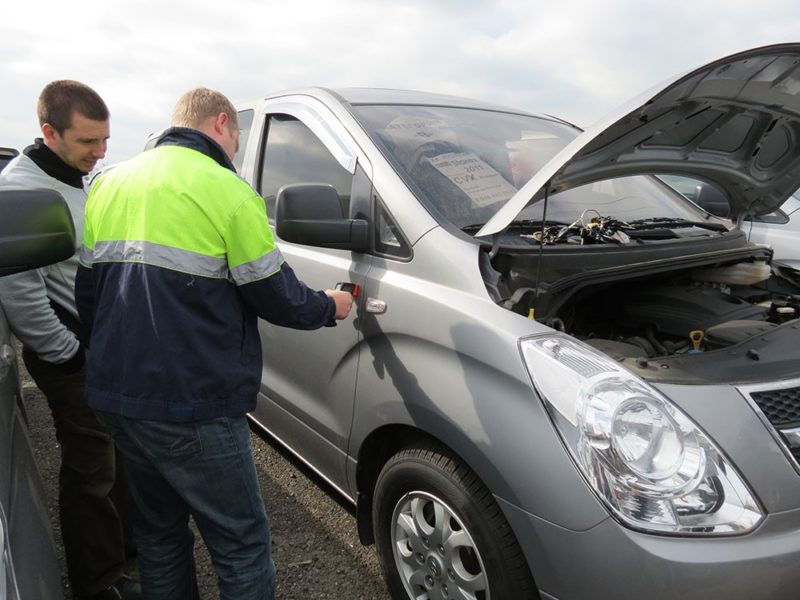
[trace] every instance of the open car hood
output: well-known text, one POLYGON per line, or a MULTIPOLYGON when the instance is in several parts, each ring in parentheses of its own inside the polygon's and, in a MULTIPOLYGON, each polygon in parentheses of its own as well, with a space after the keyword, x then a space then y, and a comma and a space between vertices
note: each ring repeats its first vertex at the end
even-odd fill
POLYGON ((711 182, 729 198, 732 218, 768 213, 778 208, 800 185, 800 44, 781 44, 747 50, 718 60, 668 81, 631 100, 574 139, 537 172, 478 232, 477 236, 492 235, 504 230, 526 206, 543 198, 546 190, 551 194, 597 181, 638 174, 680 174, 711 182))

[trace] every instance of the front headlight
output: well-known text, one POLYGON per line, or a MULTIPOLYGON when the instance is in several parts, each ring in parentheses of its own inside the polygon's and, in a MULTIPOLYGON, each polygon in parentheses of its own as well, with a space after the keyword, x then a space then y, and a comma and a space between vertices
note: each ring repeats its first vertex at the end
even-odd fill
POLYGON ((553 335, 522 340, 521 349, 527 368, 551 415, 557 429, 581 470, 598 495, 620 520, 634 528, 664 533, 704 535, 745 533, 758 525, 763 515, 748 487, 729 461, 703 431, 675 405, 653 388, 608 357, 572 338, 553 335))

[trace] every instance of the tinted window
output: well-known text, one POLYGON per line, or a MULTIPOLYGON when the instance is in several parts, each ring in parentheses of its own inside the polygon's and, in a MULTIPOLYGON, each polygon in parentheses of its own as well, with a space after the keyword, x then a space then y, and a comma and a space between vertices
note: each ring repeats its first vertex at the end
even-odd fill
POLYGON ((0 171, 18 154, 18 150, 7 148, 0 148, 0 171))
POLYGON ((326 183, 332 185, 339 195, 343 215, 348 215, 352 179, 352 175, 344 169, 311 130, 295 118, 284 115, 276 115, 269 118, 266 143, 263 155, 259 190, 266 202, 268 215, 273 218, 277 193, 282 186, 294 183, 326 183))

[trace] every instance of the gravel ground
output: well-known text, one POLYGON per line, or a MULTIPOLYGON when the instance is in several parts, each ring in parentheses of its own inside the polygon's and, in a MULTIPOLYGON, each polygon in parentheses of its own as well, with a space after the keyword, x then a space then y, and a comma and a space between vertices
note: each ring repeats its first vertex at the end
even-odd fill
MULTIPOLYGON (((335 493, 318 487, 318 478, 289 455, 256 433, 252 433, 252 443, 264 499, 272 523, 273 555, 278 571, 277 600, 329 599, 334 600, 385 600, 389 597, 382 579, 374 548, 360 545, 351 509, 335 493)), ((23 397, 30 421, 31 434, 45 487, 57 546, 61 555, 62 574, 65 570, 57 513, 57 486, 59 462, 59 452, 45 399, 20 366, 23 376, 23 397)), ((195 553, 202 600, 218 599, 214 575, 206 549, 198 535, 195 553)), ((65 600, 72 598, 67 580, 63 576, 65 600)))

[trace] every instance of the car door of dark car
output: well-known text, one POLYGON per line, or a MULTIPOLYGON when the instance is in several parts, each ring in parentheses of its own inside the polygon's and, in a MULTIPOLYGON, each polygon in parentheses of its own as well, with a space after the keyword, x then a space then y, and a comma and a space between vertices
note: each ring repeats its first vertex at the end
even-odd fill
POLYGON ((9 593, 8 599, 35 597, 50 600, 62 597, 56 550, 51 536, 49 514, 22 407, 15 356, 4 313, 0 306, 0 598, 6 598, 3 593, 9 593))
MULTIPOLYGON (((53 541, 47 502, 34 455, 20 390, 15 345, 4 311, 0 305, 0 600, 21 600, 30 598, 53 600, 63 598, 57 552, 53 541)), ((75 251, 75 231, 68 206, 61 195, 51 190, 30 190, 12 187, 0 188, 0 281, 3 276, 64 260, 75 251)))
MULTIPOLYGON (((298 453, 340 489, 346 490, 345 470, 347 442, 349 438, 359 353, 358 348, 358 297, 350 317, 334 326, 308 332, 277 327, 261 321, 259 326, 263 347, 263 377, 259 404, 254 416, 259 423, 298 453)), ((317 114, 305 107, 295 110, 284 102, 274 112, 268 111, 263 125, 264 133, 259 165, 255 169, 258 179, 256 186, 266 201, 268 215, 273 219, 276 197, 281 187, 293 183, 327 183, 337 189, 344 217, 348 214, 355 173, 359 168, 363 177, 365 163, 348 149, 349 139, 337 139, 333 152, 319 136, 320 118, 307 118, 309 114, 317 114)), ((330 250, 287 243, 277 239, 282 254, 301 280, 313 289, 333 288, 338 281, 362 284, 370 264, 369 255, 340 250, 330 250)), ((333 133, 325 128, 326 143, 330 144, 333 133)))

